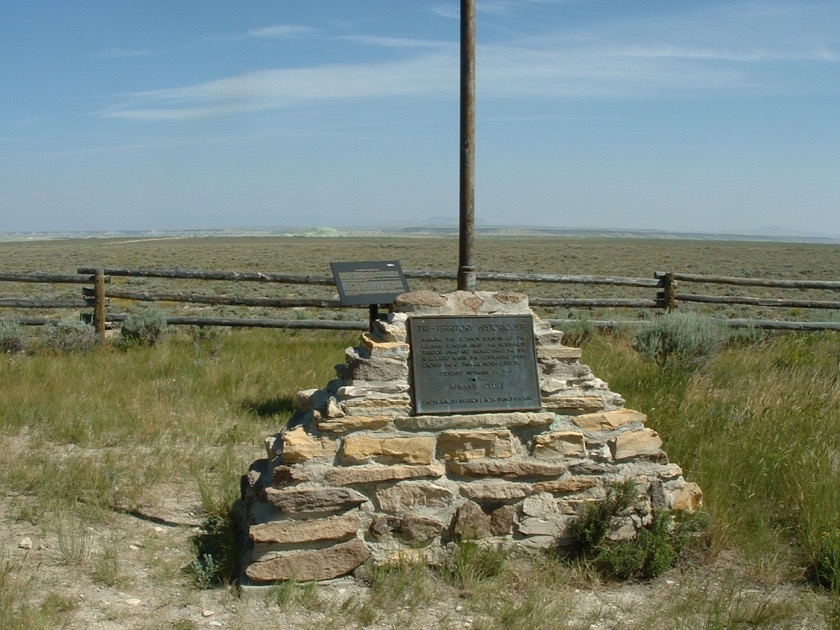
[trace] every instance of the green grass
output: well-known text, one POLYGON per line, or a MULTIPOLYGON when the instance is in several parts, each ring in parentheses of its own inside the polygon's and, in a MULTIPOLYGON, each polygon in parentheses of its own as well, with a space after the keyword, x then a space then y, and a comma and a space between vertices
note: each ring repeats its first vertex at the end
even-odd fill
POLYGON ((154 498, 155 486, 181 476, 213 488, 238 489, 238 478, 260 450, 263 438, 285 420, 294 391, 332 379, 334 363, 355 339, 345 334, 317 334, 255 331, 220 335, 214 354, 186 335, 174 336, 157 348, 138 347, 123 351, 101 349, 85 355, 37 355, 25 357, 0 357, 0 435, 12 448, 0 449, 0 481, 8 491, 36 496, 42 507, 85 509, 89 514, 110 509, 132 510, 154 498))
POLYGON ((820 538, 840 525, 840 392, 838 364, 840 337, 837 333, 777 335, 765 341, 726 349, 701 367, 668 369, 642 362, 622 339, 601 337, 586 345, 584 354, 594 371, 627 399, 627 406, 647 412, 650 426, 661 433, 668 456, 683 467, 688 477, 701 485, 711 518, 714 550, 737 549, 761 577, 781 581, 798 576, 818 555, 820 538))
MULTIPOLYGON (((356 333, 257 331, 205 334, 171 333, 155 348, 97 349, 85 355, 0 355, 0 481, 11 506, 7 518, 25 519, 54 540, 53 556, 94 587, 124 584, 114 540, 102 545, 88 537, 112 526, 114 513, 153 509, 162 487, 187 485, 207 518, 219 525, 238 490, 238 478, 262 451, 263 437, 275 431, 289 415, 296 390, 325 385, 356 333)), ((734 558, 738 578, 709 585, 696 579, 686 586, 685 608, 662 608, 662 613, 680 621, 675 627, 793 627, 800 617, 790 599, 831 625, 840 609, 835 596, 818 605, 795 594, 780 598, 778 593, 813 576, 814 596, 833 588, 840 566, 836 531, 840 525, 840 389, 838 382, 840 334, 779 334, 749 342, 737 340, 701 364, 660 365, 643 361, 631 347, 631 334, 592 334, 582 341, 585 362, 627 400, 627 406, 647 413, 650 426, 661 434, 667 454, 704 490, 713 562, 734 558)), ((375 578, 369 600, 329 613, 371 623, 402 618, 408 628, 414 612, 456 592, 478 628, 583 628, 573 590, 589 587, 596 578, 547 557, 516 558, 466 545, 462 545, 451 566, 436 573, 417 567, 400 567, 375 578)), ((19 564, 7 560, 0 575, 0 627, 59 627, 75 614, 71 600, 37 575, 27 574, 19 564)), ((311 592, 276 594, 274 604, 312 606, 311 592)), ((197 587, 173 570, 150 572, 149 579, 184 579, 185 589, 197 587)), ((225 561, 226 531, 218 530, 216 561, 225 561)), ((593 623, 609 614, 589 612, 593 623)))

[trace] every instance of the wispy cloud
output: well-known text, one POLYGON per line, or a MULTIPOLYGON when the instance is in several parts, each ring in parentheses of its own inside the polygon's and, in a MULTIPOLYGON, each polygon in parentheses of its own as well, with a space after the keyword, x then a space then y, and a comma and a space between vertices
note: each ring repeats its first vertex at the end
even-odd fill
MULTIPOLYGON (((476 10, 478 13, 499 15, 508 14, 527 5, 554 4, 566 4, 579 2, 581 0, 479 0, 476 4, 476 10)), ((431 7, 431 11, 438 16, 451 19, 455 19, 460 18, 460 2, 451 2, 445 4, 441 3, 431 7)))
POLYGON ((249 37, 262 38, 294 38, 308 35, 318 32, 314 28, 291 24, 278 24, 270 26, 252 29, 246 33, 249 37))
POLYGON ((457 43, 437 40, 427 40, 410 38, 357 35, 342 36, 342 40, 386 48, 421 49, 451 49, 457 47, 457 43))
MULTIPOLYGON (((836 65, 840 60, 835 35, 824 23, 840 15, 840 10, 820 5, 774 3, 775 11, 769 10, 767 3, 735 3, 710 9, 675 12, 629 20, 614 18, 574 29, 540 29, 534 35, 478 46, 477 65, 479 98, 515 99, 541 97, 655 98, 698 95, 740 95, 840 89, 836 65), (811 24, 790 36, 784 26, 796 19, 811 24), (798 64, 799 71, 791 72, 790 64, 798 64)), ((458 45, 453 42, 385 36, 353 35, 341 39, 397 52, 402 58, 372 62, 330 64, 252 72, 193 85, 118 95, 119 104, 97 114, 113 118, 147 120, 179 120, 231 115, 343 99, 374 99, 400 97, 448 97, 458 93, 458 45)), ((276 26, 258 30, 296 33, 298 27, 276 26)), ((501 10, 513 5, 506 0, 485 4, 501 10)))
POLYGON ((338 64, 296 69, 282 69, 248 73, 208 82, 176 88, 132 93, 120 96, 124 103, 97 113, 105 117, 142 120, 180 120, 246 113, 327 100, 440 95, 457 93, 457 59, 446 55, 435 55, 401 61, 365 64, 338 64))
POLYGON ((108 60, 110 59, 115 60, 158 56, 166 54, 164 50, 148 49, 133 49, 111 48, 89 55, 94 58, 108 60))

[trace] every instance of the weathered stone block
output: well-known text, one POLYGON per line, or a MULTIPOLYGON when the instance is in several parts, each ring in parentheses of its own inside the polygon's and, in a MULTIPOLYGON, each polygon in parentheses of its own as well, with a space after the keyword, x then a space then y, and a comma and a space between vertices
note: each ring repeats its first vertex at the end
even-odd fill
POLYGON ((568 380, 555 378, 549 378, 541 381, 540 386, 540 391, 542 396, 547 397, 558 393, 569 388, 567 381, 568 380))
POLYGON ((516 507, 512 505, 504 505, 490 512, 491 524, 491 534, 498 536, 505 536, 511 533, 516 520, 516 507))
POLYGON ((283 451, 283 461, 288 464, 294 464, 318 458, 333 458, 337 449, 337 443, 333 440, 309 435, 301 426, 289 431, 284 431, 282 435, 283 451))
POLYGON ((421 507, 439 509, 446 508, 451 502, 453 498, 453 493, 449 488, 428 482, 406 482, 387 487, 378 489, 375 494, 381 510, 388 512, 399 512, 421 507))
POLYGON ((350 416, 371 416, 382 415, 392 416, 407 415, 410 411, 410 399, 407 395, 401 394, 396 394, 389 396, 384 396, 345 400, 341 403, 343 411, 350 416))
POLYGON ((391 313, 388 320, 377 319, 373 321, 373 331, 375 338, 381 341, 395 341, 402 342, 406 341, 406 328, 405 323, 408 315, 401 313, 391 313))
POLYGON ((360 347, 372 358, 391 358, 395 359, 406 360, 409 354, 409 344, 404 342, 388 341, 378 341, 372 338, 369 333, 363 333, 360 342, 360 347))
POLYGON ((303 411, 309 411, 317 407, 320 402, 323 395, 319 389, 307 389, 303 390, 300 390, 295 393, 293 399, 293 403, 296 409, 303 411))
POLYGON ((419 309, 443 307, 447 303, 447 299, 441 294, 425 290, 413 291, 399 295, 395 300, 395 307, 399 307, 398 310, 404 313, 409 313, 419 309))
POLYGON ((395 425, 398 429, 420 431, 442 431, 458 429, 493 428, 534 427, 546 426, 551 424, 555 417, 553 413, 533 412, 512 412, 508 413, 486 413, 463 415, 417 416, 410 416, 395 418, 395 425))
POLYGON ((536 493, 546 492, 554 494, 567 494, 585 491, 597 485, 597 480, 590 477, 570 477, 565 479, 545 481, 535 483, 533 487, 536 493))
POLYGON ((249 529, 249 536, 254 543, 297 544, 309 542, 346 540, 355 536, 360 524, 358 516, 354 514, 332 516, 320 519, 292 520, 285 520, 253 525, 249 529))
POLYGON ((474 482, 460 484, 459 490, 462 496, 479 503, 512 501, 524 498, 533 493, 532 484, 509 481, 502 479, 487 479, 474 482))
POLYGON ((626 409, 622 409, 613 411, 575 416, 571 418, 572 422, 582 429, 589 431, 607 431, 614 430, 635 422, 644 424, 646 421, 646 415, 637 411, 626 409))
POLYGON ((553 539, 563 537, 574 518, 559 514, 557 514, 548 519, 544 519, 533 517, 527 517, 522 519, 518 526, 518 530, 520 534, 525 536, 546 537, 553 539))
POLYGON ((677 479, 683 475, 683 470, 679 465, 672 463, 657 468, 657 476, 664 481, 669 481, 677 479))
POLYGON ((550 493, 540 493, 527 498, 522 502, 521 507, 523 515, 527 517, 532 517, 540 519, 547 519, 551 518, 558 513, 557 501, 550 493))
POLYGON ((620 434, 608 442, 613 458, 617 461, 626 461, 637 457, 657 454, 661 452, 662 441, 658 433, 648 428, 637 431, 628 431, 620 434))
POLYGON ((404 360, 378 356, 367 358, 361 356, 356 349, 352 348, 345 352, 346 365, 344 370, 344 374, 346 378, 373 381, 402 380, 408 378, 408 363, 404 360))
POLYGON ((694 511, 702 505, 703 494, 698 484, 691 482, 686 482, 684 486, 678 488, 672 491, 674 498, 673 509, 679 511, 694 511))
POLYGON ((566 467, 560 463, 524 460, 520 461, 483 459, 467 462, 460 462, 452 460, 447 462, 447 468, 454 474, 467 477, 492 477, 517 478, 542 477, 558 477, 566 471, 566 467))
POLYGON ((560 360, 579 359, 582 355, 582 350, 579 348, 556 345, 552 346, 541 346, 537 348, 538 357, 542 359, 551 359, 560 360))
POLYGON ((414 542, 424 542, 439 537, 445 526, 439 520, 410 514, 399 516, 376 515, 373 519, 370 526, 370 533, 377 538, 382 538, 392 535, 396 535, 407 541, 414 542))
POLYGON ((392 437, 383 437, 365 434, 367 435, 352 435, 344 438, 340 454, 343 459, 351 464, 361 464, 373 462, 388 464, 430 465, 434 459, 436 439, 432 436, 392 437))
POLYGON ((279 487, 298 484, 311 480, 310 475, 300 468, 295 466, 279 465, 274 467, 272 474, 272 485, 279 487))
POLYGON ((402 465, 394 466, 378 465, 343 467, 334 468, 325 472, 325 478, 327 482, 338 486, 373 483, 427 477, 442 477, 446 472, 442 465, 436 463, 431 465, 402 465))
POLYGON ((589 413, 599 411, 604 409, 605 405, 604 399, 599 396, 582 396, 576 395, 562 396, 554 397, 542 397, 542 408, 564 414, 589 413))
POLYGON ((268 582, 294 580, 299 581, 311 581, 332 579, 350 573, 369 558, 369 551, 361 540, 357 539, 321 550, 303 551, 250 564, 245 570, 247 577, 256 582, 268 582))
POLYGON ((351 489, 343 488, 285 489, 266 488, 264 494, 267 503, 276 508, 282 513, 329 512, 338 512, 350 510, 368 501, 365 496, 351 489))
POLYGON ((467 501, 457 509, 451 524, 450 531, 454 540, 466 540, 487 538, 492 535, 492 521, 490 516, 484 512, 478 504, 472 501, 467 501))
POLYGON ((513 437, 510 431, 505 429, 497 430, 482 430, 448 431, 441 433, 438 439, 438 459, 454 459, 460 461, 468 461, 488 457, 508 458, 514 456, 514 448, 513 437))
POLYGON ((333 417, 325 419, 320 419, 316 422, 316 426, 319 431, 342 434, 354 431, 371 430, 380 430, 388 428, 391 424, 393 418, 383 415, 375 416, 355 416, 333 417))
POLYGON ((331 396, 327 401, 325 412, 325 417, 330 418, 339 418, 344 417, 345 413, 335 397, 331 396))
POLYGON ((562 344, 565 333, 562 331, 548 328, 535 331, 535 340, 536 346, 553 346, 562 344))
POLYGON ((585 456, 586 452, 584 436, 582 433, 574 431, 556 431, 537 435, 532 442, 531 451, 533 455, 539 459, 545 459, 571 457, 580 457, 585 456))

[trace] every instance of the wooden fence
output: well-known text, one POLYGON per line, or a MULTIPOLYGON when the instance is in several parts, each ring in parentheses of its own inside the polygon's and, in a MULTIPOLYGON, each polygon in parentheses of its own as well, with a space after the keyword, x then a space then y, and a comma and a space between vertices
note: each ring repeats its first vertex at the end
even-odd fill
MULTIPOLYGON (((185 270, 100 269, 80 267, 76 274, 0 273, 0 283, 33 283, 47 285, 71 284, 82 285, 80 297, 0 297, 0 315, 27 325, 42 325, 54 320, 43 315, 43 310, 54 309, 78 312, 102 334, 109 322, 120 322, 128 315, 114 311, 114 302, 144 302, 221 307, 244 307, 250 309, 319 309, 319 317, 312 319, 279 319, 254 316, 243 317, 195 316, 168 313, 168 325, 364 330, 369 324, 360 314, 349 319, 325 317, 327 313, 346 315, 351 307, 342 306, 335 293, 330 297, 277 297, 229 295, 232 291, 224 290, 222 295, 209 295, 205 293, 122 290, 112 282, 113 278, 152 278, 162 280, 185 280, 196 286, 202 282, 213 281, 233 290, 242 283, 261 283, 335 289, 333 276, 299 275, 253 272, 185 270), (23 311, 20 317, 9 317, 5 310, 23 311)), ((602 320, 578 316, 599 327, 611 327, 646 321, 637 315, 643 311, 664 312, 700 304, 712 309, 727 305, 826 311, 835 318, 840 310, 840 301, 811 298, 815 291, 833 293, 840 291, 840 281, 788 280, 711 276, 657 271, 652 278, 480 272, 475 277, 480 290, 482 285, 503 286, 513 283, 519 291, 523 285, 541 286, 551 294, 564 285, 578 285, 591 293, 593 286, 645 292, 648 297, 530 297, 530 304, 554 325, 560 327, 574 320, 551 317, 559 309, 571 309, 583 315, 605 309, 629 309, 636 312, 636 318, 602 320), (801 299, 736 295, 710 295, 682 292, 683 284, 693 284, 723 287, 758 287, 769 289, 808 291, 809 298, 801 299)), ((840 330, 840 321, 794 321, 774 319, 726 318, 729 326, 795 330, 840 330)), ((415 285, 442 280, 455 284, 456 272, 407 271, 403 275, 415 285)))

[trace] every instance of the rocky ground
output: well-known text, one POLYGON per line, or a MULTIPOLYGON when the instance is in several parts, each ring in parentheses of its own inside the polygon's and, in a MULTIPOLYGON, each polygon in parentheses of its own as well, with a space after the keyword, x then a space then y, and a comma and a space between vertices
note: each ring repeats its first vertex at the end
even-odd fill
POLYGON ((48 522, 32 517, 30 497, 6 495, 0 503, 4 572, 0 605, 0 628, 35 628, 35 622, 15 624, 13 611, 28 607, 31 620, 47 620, 44 627, 91 628, 169 628, 183 630, 202 628, 405 628, 436 628, 555 627, 605 629, 640 628, 692 628, 696 627, 831 628, 827 620, 828 599, 804 585, 765 585, 737 577, 737 563, 722 560, 689 570, 675 570, 652 583, 609 586, 572 580, 542 600, 535 596, 536 605, 493 616, 485 595, 471 598, 441 585, 421 602, 408 597, 395 601, 378 598, 365 583, 347 577, 313 589, 300 589, 297 596, 259 591, 240 592, 236 587, 197 588, 189 568, 193 559, 192 540, 200 533, 201 507, 195 492, 172 487, 161 489, 153 507, 129 513, 112 513, 102 525, 82 527, 69 518, 48 522), (563 605, 563 626, 553 624, 547 610, 563 605))

